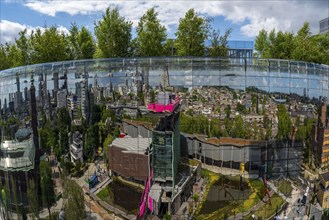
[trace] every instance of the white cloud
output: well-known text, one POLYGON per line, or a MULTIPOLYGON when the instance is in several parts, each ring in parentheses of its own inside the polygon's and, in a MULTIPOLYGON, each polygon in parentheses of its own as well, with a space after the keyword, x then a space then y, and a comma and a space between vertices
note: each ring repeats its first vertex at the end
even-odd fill
POLYGON ((68 1, 56 0, 27 0, 25 5, 31 9, 50 16, 56 16, 56 14, 62 12, 72 15, 83 14, 81 15, 92 14, 98 14, 104 12, 105 8, 117 5, 120 9, 120 13, 128 19, 132 21, 135 27, 139 19, 146 10, 154 6, 157 7, 160 19, 167 28, 175 27, 189 8, 193 8, 198 12, 204 15, 213 17, 218 16, 224 16, 226 20, 242 25, 239 31, 244 35, 250 37, 256 36, 259 30, 263 28, 270 30, 274 28, 277 30, 298 32, 297 31, 305 21, 310 21, 312 33, 318 33, 318 22, 329 15, 329 2, 324 0, 306 1, 298 1, 294 0, 290 1, 253 1, 249 0, 243 1, 184 1, 180 0, 176 1, 147 1, 143 0, 131 1, 121 1, 99 0, 95 1, 81 0, 68 1))
MULTIPOLYGON (((27 35, 29 35, 33 32, 32 31, 37 29, 38 28, 43 31, 46 29, 43 27, 34 27, 23 24, 18 23, 6 20, 1 20, 0 23, 0 31, 1 29, 0 38, 0 44, 2 44, 8 42, 12 42, 19 36, 19 32, 25 29, 27 29, 27 35)), ((67 34, 69 33, 68 29, 62 26, 59 26, 57 27, 60 32, 65 32, 63 33, 67 34)))

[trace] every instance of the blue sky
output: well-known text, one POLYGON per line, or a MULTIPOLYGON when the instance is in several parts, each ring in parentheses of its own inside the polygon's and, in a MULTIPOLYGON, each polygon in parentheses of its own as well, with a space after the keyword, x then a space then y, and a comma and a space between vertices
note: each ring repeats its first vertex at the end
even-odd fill
POLYGON ((0 42, 3 43, 13 41, 19 32, 25 28, 27 28, 29 32, 38 27, 56 25, 66 33, 69 28, 71 23, 75 22, 80 26, 85 26, 93 32, 94 26, 94 22, 101 18, 107 6, 118 6, 120 10, 121 15, 132 21, 135 28, 139 19, 145 12, 148 9, 155 6, 162 24, 167 28, 168 37, 173 37, 179 21, 184 15, 189 8, 193 8, 201 15, 213 18, 212 27, 220 30, 222 34, 227 28, 233 28, 230 40, 253 40, 261 28, 268 30, 275 28, 277 30, 297 32, 301 25, 306 21, 310 22, 312 33, 318 33, 319 29, 319 20, 329 16, 329 0, 304 1, 288 0, 264 1, 257 0, 223 1, 206 1, 170 0, 154 1, 128 0, 122 1, 98 0, 94 1, 88 0, 76 0, 72 1, 52 0, 26 0, 22 1, 14 0, 0 0, 0 16, 1 20, 0 27, 0 42))

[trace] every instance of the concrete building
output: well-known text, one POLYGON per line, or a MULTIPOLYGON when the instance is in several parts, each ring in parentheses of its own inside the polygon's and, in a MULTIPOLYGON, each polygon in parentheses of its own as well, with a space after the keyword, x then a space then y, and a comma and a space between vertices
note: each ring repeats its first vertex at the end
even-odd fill
POLYGON ((186 153, 186 149, 189 157, 198 159, 204 163, 210 165, 214 165, 220 167, 224 167, 239 170, 241 162, 245 164, 245 171, 251 174, 259 174, 259 168, 264 165, 270 166, 270 162, 274 161, 273 154, 273 149, 274 141, 269 142, 263 141, 256 141, 244 139, 226 137, 218 138, 206 138, 201 136, 197 136, 185 134, 182 134, 183 138, 181 140, 182 153, 186 153))
POLYGON ((327 172, 325 173, 319 174, 319 178, 320 182, 318 188, 317 197, 322 208, 324 209, 328 209, 329 207, 329 172, 327 172))
POLYGON ((312 133, 311 138, 311 146, 313 146, 312 150, 313 150, 315 157, 315 163, 317 167, 323 169, 321 170, 325 170, 329 168, 329 131, 327 115, 327 99, 326 97, 322 98, 320 97, 319 105, 319 109, 320 109, 318 117, 319 117, 317 125, 313 125, 312 133))
POLYGON ((72 95, 72 94, 67 96, 67 106, 70 116, 72 120, 77 119, 79 119, 78 110, 78 104, 79 106, 78 97, 76 95, 72 95))
POLYGON ((79 131, 75 131, 77 132, 74 132, 72 138, 72 142, 70 145, 70 152, 71 162, 75 164, 78 161, 83 162, 83 143, 82 134, 79 133, 79 131))
POLYGON ((60 90, 56 92, 57 94, 57 108, 62 108, 67 106, 67 90, 63 89, 64 90, 60 90))
POLYGON ((138 137, 136 138, 126 137, 124 138, 116 138, 109 147, 108 153, 109 165, 109 170, 111 175, 119 175, 128 180, 141 183, 144 183, 149 175, 149 163, 151 158, 150 153, 150 149, 152 142, 152 138, 146 138, 138 137))
POLYGON ((324 19, 319 21, 319 29, 320 27, 319 33, 322 34, 323 34, 329 31, 329 17, 328 17, 324 19))

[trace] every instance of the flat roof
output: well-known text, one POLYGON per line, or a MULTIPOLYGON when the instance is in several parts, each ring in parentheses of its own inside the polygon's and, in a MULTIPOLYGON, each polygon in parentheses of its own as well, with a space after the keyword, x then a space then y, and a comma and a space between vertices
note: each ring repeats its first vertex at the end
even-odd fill
POLYGON ((231 145, 241 146, 250 145, 259 145, 266 144, 266 141, 259 141, 247 139, 236 138, 226 137, 222 137, 220 138, 208 138, 206 141, 206 142, 214 144, 231 145))
POLYGON ((150 146, 152 142, 152 138, 146 138, 140 137, 136 138, 127 137, 123 138, 117 138, 113 141, 111 145, 119 148, 124 149, 123 153, 128 153, 145 154, 146 151, 150 146))

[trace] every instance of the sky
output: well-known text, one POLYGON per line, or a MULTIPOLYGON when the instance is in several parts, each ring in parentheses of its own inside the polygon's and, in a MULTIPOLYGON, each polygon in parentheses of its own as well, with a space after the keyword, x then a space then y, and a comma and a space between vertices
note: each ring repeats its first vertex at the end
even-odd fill
MULTIPOLYGON (((306 20, 310 24, 312 33, 316 35, 319 31, 319 21, 329 16, 329 0, 243 0, 237 1, 223 0, 219 1, 211 0, 204 1, 196 0, 191 1, 185 0, 155 0, 151 1, 135 0, 120 0, 115 1, 107 0, 41 0, 0 0, 0 43, 13 42, 20 31, 26 28, 30 34, 33 29, 55 25, 63 32, 68 33, 71 24, 75 22, 79 26, 86 26, 93 34, 95 22, 101 19, 104 12, 107 7, 118 7, 122 16, 133 22, 133 27, 136 27, 141 16, 151 7, 156 7, 160 21, 167 29, 168 37, 174 38, 175 34, 180 18, 183 18, 188 9, 194 8, 199 15, 212 18, 211 27, 223 33, 229 28, 233 29, 230 40, 254 40, 260 30, 263 29, 269 31, 273 29, 292 32, 296 33, 306 20)), ((136 34, 133 29, 133 36, 136 34)))

